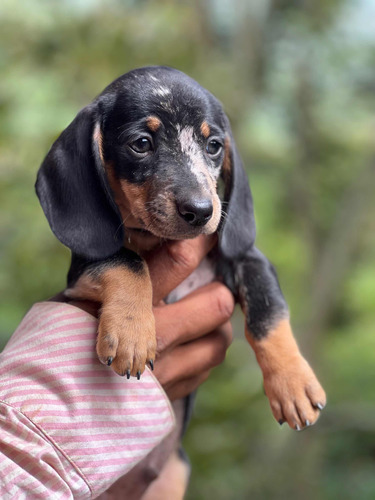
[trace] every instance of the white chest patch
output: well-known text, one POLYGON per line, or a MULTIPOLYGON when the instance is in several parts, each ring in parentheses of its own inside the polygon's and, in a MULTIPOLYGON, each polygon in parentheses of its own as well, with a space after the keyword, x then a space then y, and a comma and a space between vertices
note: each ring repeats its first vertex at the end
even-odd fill
POLYGON ((195 290, 205 285, 210 283, 214 280, 215 276, 214 267, 212 261, 207 258, 205 258, 200 264, 196 270, 187 278, 174 290, 170 293, 166 299, 166 303, 172 303, 176 302, 195 290))

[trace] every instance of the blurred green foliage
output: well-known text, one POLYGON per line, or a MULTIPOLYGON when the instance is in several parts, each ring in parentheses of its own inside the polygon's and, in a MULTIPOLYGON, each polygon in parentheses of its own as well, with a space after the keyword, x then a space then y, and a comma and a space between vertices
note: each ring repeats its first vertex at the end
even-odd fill
POLYGON ((240 0, 178 1, 20 0, 3 0, 0 6, 0 149, 0 196, 2 207, 0 218, 0 340, 3 345, 30 305, 63 289, 70 254, 52 235, 32 190, 37 168, 54 139, 79 110, 117 76, 139 65, 166 64, 184 70, 221 99, 232 121, 235 135, 250 176, 255 201, 259 247, 276 263, 301 347, 317 371, 328 393, 328 406, 316 426, 299 435, 275 423, 263 394, 260 372, 242 335, 243 323, 239 314, 234 318, 235 339, 224 365, 215 370, 208 382, 199 390, 195 417, 184 442, 194 465, 188 499, 205 499, 375 499, 375 326, 375 202, 375 151, 374 130, 375 79, 374 4, 369 0, 272 0, 265 2, 240 0))

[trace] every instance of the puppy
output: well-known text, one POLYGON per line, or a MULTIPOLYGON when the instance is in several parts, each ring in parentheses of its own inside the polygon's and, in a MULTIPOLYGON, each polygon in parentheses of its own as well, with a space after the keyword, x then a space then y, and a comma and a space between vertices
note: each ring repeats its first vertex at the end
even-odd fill
POLYGON ((81 110, 52 146, 39 170, 36 187, 41 204, 52 230, 59 240, 71 249, 72 257, 66 294, 72 298, 94 300, 102 303, 98 332, 97 351, 100 361, 109 365, 120 375, 140 377, 147 363, 153 368, 156 345, 150 276, 142 254, 165 240, 179 240, 218 232, 218 244, 214 258, 216 273, 231 290, 245 314, 247 339, 253 348, 264 376, 264 386, 275 418, 281 423, 285 421, 293 428, 299 430, 314 423, 325 404, 325 394, 309 365, 301 355, 292 334, 287 307, 272 265, 255 246, 255 226, 251 191, 232 134, 229 122, 219 101, 196 82, 181 72, 167 67, 146 67, 129 72, 113 82, 90 104, 81 110), (219 180, 223 185, 223 193, 219 195, 219 180))

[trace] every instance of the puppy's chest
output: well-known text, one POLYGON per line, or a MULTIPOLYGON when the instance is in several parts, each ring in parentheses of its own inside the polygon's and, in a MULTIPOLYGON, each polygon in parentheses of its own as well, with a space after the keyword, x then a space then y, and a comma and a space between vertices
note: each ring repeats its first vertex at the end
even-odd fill
POLYGON ((190 276, 189 276, 175 289, 166 297, 165 302, 168 303, 172 303, 176 302, 195 290, 201 287, 210 283, 214 280, 215 276, 215 264, 211 259, 205 258, 190 276))

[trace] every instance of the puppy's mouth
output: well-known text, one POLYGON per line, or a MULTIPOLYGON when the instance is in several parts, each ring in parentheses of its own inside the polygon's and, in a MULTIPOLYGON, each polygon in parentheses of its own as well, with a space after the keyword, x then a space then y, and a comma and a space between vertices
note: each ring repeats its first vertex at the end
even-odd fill
POLYGON ((132 227, 126 226, 126 231, 131 234, 129 235, 140 236, 143 238, 153 238, 175 240, 188 239, 193 238, 205 232, 202 228, 183 228, 175 227, 175 225, 165 221, 165 223, 155 224, 155 221, 152 225, 147 225, 148 230, 143 227, 132 227))
POLYGON ((143 238, 147 240, 155 238, 162 239, 175 240, 190 239, 202 234, 210 234, 216 231, 217 224, 213 225, 212 224, 192 226, 180 219, 177 215, 175 218, 155 221, 155 218, 152 223, 146 224, 139 220, 139 225, 126 226, 126 232, 131 236, 143 238))
POLYGON ((140 234, 148 235, 152 235, 154 234, 150 231, 143 228, 135 227, 126 227, 126 229, 135 233, 140 234))
POLYGON ((196 223, 192 223, 192 220, 188 217, 182 218, 180 214, 176 212, 172 217, 152 217, 152 222, 144 225, 144 228, 137 228, 136 230, 137 234, 148 235, 164 239, 175 240, 190 239, 202 234, 211 234, 215 232, 219 224, 220 218, 214 215, 206 221, 200 221, 196 223))
POLYGON ((216 194, 213 198, 207 197, 203 199, 186 198, 181 201, 169 197, 166 201, 156 203, 156 199, 132 207, 131 214, 124 221, 124 225, 129 233, 134 236, 139 236, 146 239, 155 238, 173 240, 190 239, 202 234, 211 234, 215 232, 220 222, 221 210, 221 204, 218 196, 216 194))

